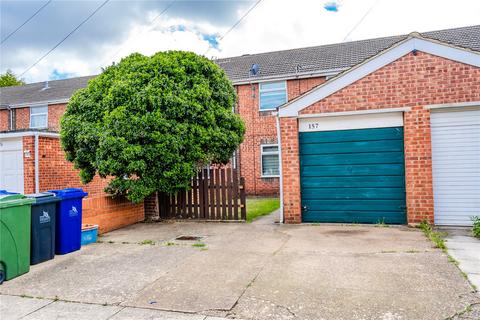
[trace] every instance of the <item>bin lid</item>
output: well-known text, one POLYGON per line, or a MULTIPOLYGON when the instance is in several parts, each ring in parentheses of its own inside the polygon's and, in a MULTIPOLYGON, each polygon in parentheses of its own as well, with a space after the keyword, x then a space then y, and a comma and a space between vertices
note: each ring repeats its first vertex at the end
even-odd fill
POLYGON ((62 199, 78 198, 82 198, 88 195, 89 194, 85 192, 80 188, 64 188, 66 189, 54 190, 49 190, 49 192, 52 192, 62 199))
POLYGON ((35 200, 34 199, 30 199, 21 194, 10 194, 6 195, 0 195, 0 208, 5 208, 9 207, 25 205, 29 205, 35 202, 35 200))
POLYGON ((6 190, 2 189, 1 191, 0 189, 0 195, 4 195, 15 194, 19 194, 15 192, 10 192, 6 190))
POLYGON ((27 194, 26 196, 29 198, 34 199, 36 200, 35 204, 39 204, 55 202, 62 200, 54 194, 56 193, 50 192, 40 192, 42 193, 27 194))

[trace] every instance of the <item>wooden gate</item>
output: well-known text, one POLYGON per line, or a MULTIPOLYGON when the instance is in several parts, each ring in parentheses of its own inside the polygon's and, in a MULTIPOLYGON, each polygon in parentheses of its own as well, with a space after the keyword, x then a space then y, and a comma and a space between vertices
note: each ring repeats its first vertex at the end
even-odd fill
POLYGON ((158 199, 160 218, 165 219, 193 219, 206 220, 229 221, 246 221, 245 181, 243 177, 239 177, 237 169, 225 168, 216 168, 214 169, 204 169, 199 171, 196 177, 193 177, 190 190, 181 191, 176 194, 158 193, 158 199))

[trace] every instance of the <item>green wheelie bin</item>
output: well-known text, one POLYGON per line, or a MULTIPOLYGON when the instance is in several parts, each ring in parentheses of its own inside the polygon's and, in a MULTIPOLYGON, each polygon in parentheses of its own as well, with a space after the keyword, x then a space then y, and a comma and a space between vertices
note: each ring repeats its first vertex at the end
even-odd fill
POLYGON ((6 195, 0 195, 0 284, 5 280, 9 280, 20 275, 28 272, 30 265, 30 244, 31 238, 30 234, 31 222, 31 206, 35 199, 30 199, 20 194, 10 194, 6 195))

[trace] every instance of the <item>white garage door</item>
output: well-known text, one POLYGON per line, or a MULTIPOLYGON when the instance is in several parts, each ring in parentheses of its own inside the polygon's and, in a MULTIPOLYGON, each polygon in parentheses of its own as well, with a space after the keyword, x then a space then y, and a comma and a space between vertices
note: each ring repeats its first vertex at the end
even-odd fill
POLYGON ((23 149, 22 138, 18 139, 0 139, 0 189, 4 189, 13 192, 23 193, 24 191, 23 157, 23 149))
POLYGON ((432 143, 433 185, 434 193, 435 223, 439 225, 472 225, 471 216, 480 215, 480 107, 453 111, 432 111, 431 118, 432 143))

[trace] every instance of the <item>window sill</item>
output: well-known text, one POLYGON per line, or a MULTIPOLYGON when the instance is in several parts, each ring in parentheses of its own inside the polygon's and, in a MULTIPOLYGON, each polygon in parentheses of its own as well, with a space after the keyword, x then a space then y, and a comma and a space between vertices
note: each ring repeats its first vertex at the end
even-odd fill
POLYGON ((266 110, 259 110, 259 115, 262 116, 270 116, 274 115, 274 112, 276 112, 276 109, 268 109, 266 110))
POLYGON ((271 175, 265 176, 267 175, 262 175, 261 178, 263 179, 278 178, 281 176, 279 175, 271 175))

